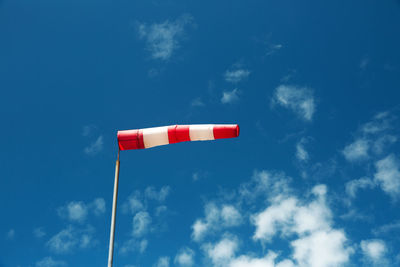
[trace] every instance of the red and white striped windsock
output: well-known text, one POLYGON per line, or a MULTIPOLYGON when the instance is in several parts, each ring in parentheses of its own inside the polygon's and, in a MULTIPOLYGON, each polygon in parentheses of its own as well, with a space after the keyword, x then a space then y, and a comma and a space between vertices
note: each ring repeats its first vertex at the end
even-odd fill
POLYGON ((217 139, 239 137, 239 127, 237 124, 231 125, 224 125, 202 124, 200 125, 177 125, 158 127, 141 129, 118 131, 117 136, 120 150, 141 149, 170 144, 187 141, 196 141, 213 140, 217 139))

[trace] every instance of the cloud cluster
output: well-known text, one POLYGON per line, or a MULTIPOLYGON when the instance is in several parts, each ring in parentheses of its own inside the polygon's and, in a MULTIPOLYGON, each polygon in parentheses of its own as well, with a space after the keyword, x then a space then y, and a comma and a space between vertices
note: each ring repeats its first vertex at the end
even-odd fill
POLYGON ((197 219, 192 226, 192 237, 200 246, 203 251, 209 266, 222 267, 256 267, 260 266, 283 267, 305 266, 322 267, 343 266, 348 263, 354 250, 344 231, 335 227, 332 212, 327 203, 327 187, 321 184, 313 187, 310 193, 301 198, 296 195, 291 187, 292 179, 281 172, 255 171, 250 181, 239 186, 234 198, 229 201, 237 204, 225 203, 217 205, 213 202, 207 202, 205 206, 205 218, 197 219), (244 253, 240 251, 243 240, 236 234, 231 233, 235 228, 229 227, 224 220, 223 207, 236 207, 234 212, 228 210, 230 221, 234 222, 229 226, 244 227, 247 220, 254 229, 252 236, 253 241, 265 247, 272 247, 275 242, 285 242, 291 252, 282 258, 279 251, 269 251, 260 255, 252 253, 244 253), (222 237, 218 241, 210 242, 208 240, 222 232, 222 237), (258 211, 253 211, 253 203, 257 203, 258 211), (259 209, 259 203, 263 203, 264 208, 259 209), (245 209, 249 212, 239 212, 245 209), (231 218, 241 218, 236 220, 231 218))
POLYGON ((82 201, 72 201, 68 203, 64 206, 58 208, 57 211, 59 216, 72 222, 84 223, 88 216, 89 212, 91 212, 97 216, 99 216, 105 213, 105 200, 102 198, 95 198, 92 202, 87 204, 82 201))
POLYGON ((345 147, 342 152, 346 160, 353 163, 359 163, 367 160, 374 163, 375 171, 371 174, 371 178, 365 177, 352 180, 346 183, 346 192, 351 198, 355 198, 358 190, 379 187, 393 199, 397 199, 400 195, 400 162, 396 155, 391 153, 382 158, 382 154, 387 151, 390 146, 397 141, 397 137, 390 132, 391 128, 391 123, 394 119, 388 111, 376 114, 371 121, 361 126, 353 142, 345 147))
POLYGON ((49 241, 46 244, 49 249, 53 252, 59 254, 64 254, 69 253, 77 249, 85 249, 90 247, 94 245, 96 241, 94 239, 94 233, 95 231, 93 227, 89 225, 84 228, 78 228, 74 226, 70 225, 58 233, 51 237, 49 241))
POLYGON ((190 267, 194 265, 194 260, 195 252, 191 249, 187 247, 184 247, 179 251, 174 260, 174 263, 178 266, 186 267, 190 267))
POLYGON ((60 267, 67 266, 66 262, 62 261, 57 261, 55 260, 51 257, 46 257, 41 260, 37 262, 36 262, 35 266, 38 267, 60 267))
POLYGON ((193 23, 193 17, 190 15, 183 15, 176 20, 172 21, 167 20, 161 23, 154 23, 149 25, 145 23, 139 24, 137 30, 140 38, 146 42, 147 49, 151 54, 153 59, 166 60, 170 59, 176 49, 177 50, 179 48, 181 39, 184 34, 185 27, 193 23))
POLYGON ((355 138, 353 142, 347 145, 342 151, 343 155, 347 161, 354 163, 361 162, 371 158, 372 157, 380 156, 381 154, 385 152, 388 147, 397 141, 397 137, 390 133, 391 127, 391 123, 394 119, 389 112, 382 112, 375 115, 372 120, 362 125, 358 131, 355 138))
MULTIPOLYGON (((95 231, 94 227, 87 222, 88 220, 89 214, 93 214, 97 217, 105 213, 105 202, 103 198, 95 198, 92 202, 86 203, 82 201, 72 201, 63 206, 59 207, 57 210, 59 217, 68 221, 70 223, 66 227, 51 237, 46 243, 49 250, 57 254, 66 254, 79 249, 85 249, 94 246, 97 242, 94 235, 95 231)), ((33 230, 37 238, 40 238, 47 234, 41 228, 37 228, 33 230)))
MULTIPOLYGON (((155 230, 159 231, 165 226, 165 222, 161 219, 165 214, 168 208, 163 204, 169 195, 171 190, 169 186, 163 186, 158 190, 152 186, 148 186, 143 192, 137 191, 133 192, 122 205, 122 210, 124 214, 128 214, 132 216, 132 226, 129 239, 123 242, 122 246, 119 249, 120 253, 126 254, 126 253, 138 251, 140 253, 144 253, 148 245, 147 235, 155 230), (152 205, 157 205, 152 215, 149 209, 152 205)), ((165 258, 162 262, 166 262, 165 258)), ((169 257, 168 259, 168 265, 169 263, 169 257)))
POLYGON ((103 149, 104 144, 103 137, 101 134, 97 139, 88 146, 84 148, 84 153, 91 156, 95 155, 102 151, 103 149))
POLYGON ((223 95, 221 99, 221 103, 223 104, 227 104, 237 102, 239 99, 239 92, 236 88, 231 91, 227 91, 223 92, 223 95))
POLYGON ((225 80, 228 82, 233 83, 237 83, 243 80, 247 79, 250 74, 250 71, 245 69, 237 69, 233 70, 227 70, 224 75, 225 80))
POLYGON ((385 242, 382 240, 376 239, 372 239, 374 240, 362 240, 360 244, 360 246, 364 255, 365 259, 365 260, 369 265, 376 266, 388 266, 388 260, 386 259, 387 249, 385 242))
POLYGON ((298 116, 306 121, 311 121, 316 110, 316 106, 312 90, 308 88, 294 86, 288 85, 279 85, 275 90, 274 95, 272 101, 273 104, 277 104, 281 106, 289 109, 296 113, 298 116))
POLYGON ((205 218, 197 219, 192 226, 192 239, 196 241, 200 241, 206 236, 210 234, 223 228, 228 228, 238 226, 242 223, 242 217, 238 209, 231 205, 223 204, 225 205, 217 206, 215 203, 211 202, 206 204, 205 209, 205 218))

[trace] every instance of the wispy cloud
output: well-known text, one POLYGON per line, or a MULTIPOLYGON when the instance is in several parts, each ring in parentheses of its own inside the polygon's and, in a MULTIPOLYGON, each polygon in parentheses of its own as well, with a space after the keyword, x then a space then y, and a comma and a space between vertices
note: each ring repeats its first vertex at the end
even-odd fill
POLYGON ((168 257, 160 257, 157 262, 157 263, 152 266, 156 267, 169 267, 170 265, 170 258, 168 257))
POLYGON ((37 262, 36 262, 35 266, 38 267, 60 267, 67 266, 67 263, 63 261, 57 261, 52 258, 52 257, 46 257, 41 260, 37 262))
POLYGON ((73 201, 69 202, 65 205, 58 208, 57 211, 58 215, 62 218, 69 220, 70 222, 74 222, 81 223, 85 222, 88 216, 89 212, 93 212, 97 216, 104 214, 105 210, 105 202, 103 198, 96 198, 93 202, 86 203, 82 201, 73 201))
POLYGON ((368 264, 372 264, 372 266, 389 266, 386 258, 386 254, 388 251, 385 242, 382 240, 377 239, 374 239, 370 240, 362 240, 360 244, 361 249, 368 264))
POLYGON ((400 161, 396 158, 394 154, 390 154, 390 155, 376 162, 375 166, 376 168, 376 172, 374 178, 377 183, 381 186, 382 190, 388 194, 393 198, 396 199, 400 197, 400 161))
POLYGON ((89 125, 85 125, 82 129, 82 136, 87 137, 93 134, 93 132, 98 128, 95 125, 91 124, 89 125))
POLYGON ((235 255, 239 247, 237 238, 234 236, 227 236, 223 238, 220 241, 215 244, 205 244, 203 247, 207 255, 211 260, 215 267, 216 266, 229 266, 227 263, 231 261, 235 255))
POLYGON ((192 226, 192 239, 198 242, 202 240, 206 236, 211 234, 221 229, 233 227, 238 226, 242 223, 242 216, 238 209, 232 205, 227 205, 217 206, 215 203, 211 202, 206 204, 205 209, 205 218, 197 219, 192 226))
POLYGON ((297 115, 307 121, 311 121, 316 110, 316 106, 312 90, 305 88, 287 85, 281 85, 275 89, 274 98, 273 96, 272 103, 277 104, 284 107, 289 109, 296 113, 297 115))
POLYGON ((82 229, 78 229, 70 225, 53 236, 46 244, 52 252, 59 254, 63 254, 68 253, 76 249, 84 249, 89 247, 95 244, 94 239, 93 241, 94 228, 90 226, 82 229))
POLYGON ((150 225, 152 221, 152 220, 148 212, 143 211, 139 211, 133 218, 133 226, 132 235, 136 237, 140 237, 147 233, 149 230, 150 225))
POLYGON ((139 240, 135 238, 130 238, 122 244, 123 245, 119 248, 119 252, 122 254, 128 254, 126 253, 137 251, 142 254, 145 252, 148 246, 148 241, 147 239, 143 239, 139 240))
POLYGON ((346 192, 350 197, 355 198, 357 193, 360 189, 373 188, 377 185, 376 184, 372 179, 364 177, 365 178, 355 179, 357 180, 352 180, 346 183, 345 188, 346 188, 346 192))
POLYGON ((233 83, 237 83, 243 80, 247 79, 250 74, 250 71, 245 69, 238 69, 234 70, 227 70, 224 75, 225 80, 228 82, 233 83))
POLYGON ((150 186, 145 189, 145 196, 147 199, 156 200, 160 202, 164 202, 168 196, 171 190, 169 186, 163 186, 158 192, 154 187, 150 186))
POLYGON ((199 97, 195 98, 191 103, 191 106, 194 107, 201 107, 205 106, 205 104, 201 98, 199 97))
POLYGON ((103 150, 104 140, 103 142, 103 137, 101 134, 97 139, 88 146, 84 148, 84 153, 92 156, 97 154, 103 150))
POLYGON ((222 95, 221 102, 222 104, 226 104, 233 103, 239 100, 239 93, 238 89, 235 89, 231 91, 227 91, 223 92, 223 97, 222 95))
POLYGON ((307 162, 309 159, 309 154, 305 148, 305 144, 307 143, 307 139, 303 138, 296 144, 296 156, 297 160, 301 161, 302 162, 307 162))
POLYGON ((184 34, 185 27, 193 23, 193 17, 190 15, 184 15, 174 21, 167 20, 161 23, 154 23, 149 25, 144 23, 138 25, 138 32, 141 39, 145 40, 147 47, 151 54, 154 59, 166 60, 170 59, 175 50, 179 49, 181 38, 184 34))
POLYGON ((79 222, 81 223, 85 221, 87 217, 88 212, 88 208, 84 202, 78 201, 73 201, 71 202, 70 202, 65 206, 58 208, 58 215, 63 218, 67 218, 69 220, 73 222, 79 222))
POLYGON ((46 233, 42 227, 37 227, 39 228, 35 228, 33 231, 33 233, 35 237, 41 239, 39 238, 43 238, 46 234, 46 233))
POLYGON ((281 49, 283 48, 283 45, 281 44, 270 44, 269 46, 268 44, 266 55, 268 56, 272 55, 276 53, 281 49))
POLYGON ((181 249, 180 250, 174 259, 174 263, 178 266, 186 267, 190 267, 194 265, 194 260, 195 252, 191 249, 186 247, 181 249))
POLYGON ((370 145, 369 141, 361 138, 356 140, 352 143, 348 145, 344 148, 342 152, 345 158, 349 161, 353 162, 362 160, 368 158, 368 152, 370 145))

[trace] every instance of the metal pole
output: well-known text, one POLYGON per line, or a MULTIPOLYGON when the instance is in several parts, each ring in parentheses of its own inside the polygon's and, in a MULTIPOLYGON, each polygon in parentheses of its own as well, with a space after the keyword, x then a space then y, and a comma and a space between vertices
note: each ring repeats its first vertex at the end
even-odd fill
POLYGON ((112 216, 111 220, 110 239, 109 248, 108 263, 108 267, 112 267, 113 265, 113 261, 114 241, 115 228, 116 214, 117 200, 118 192, 119 172, 119 168, 120 164, 119 157, 120 152, 118 149, 118 154, 116 164, 115 174, 114 189, 113 197, 112 216))

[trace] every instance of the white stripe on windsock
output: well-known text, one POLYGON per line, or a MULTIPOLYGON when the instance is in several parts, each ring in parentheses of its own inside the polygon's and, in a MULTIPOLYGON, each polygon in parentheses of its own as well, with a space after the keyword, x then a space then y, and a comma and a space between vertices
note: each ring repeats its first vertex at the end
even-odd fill
POLYGON ((168 133, 168 129, 167 125, 162 127, 156 127, 143 129, 143 140, 144 146, 145 148, 149 148, 162 145, 166 145, 169 144, 168 133))
POLYGON ((190 125, 189 128, 189 134, 191 141, 199 141, 210 140, 214 140, 214 136, 213 131, 214 125, 210 124, 208 125, 190 125))

